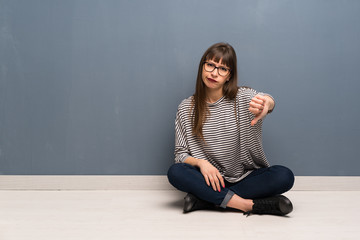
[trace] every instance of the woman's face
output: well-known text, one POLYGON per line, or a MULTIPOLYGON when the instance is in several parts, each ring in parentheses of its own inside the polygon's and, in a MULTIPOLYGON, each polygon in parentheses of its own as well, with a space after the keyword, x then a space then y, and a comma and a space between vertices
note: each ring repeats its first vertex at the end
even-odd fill
POLYGON ((226 65, 222 64, 221 65, 221 60, 220 58, 220 62, 216 62, 213 60, 208 60, 203 64, 202 75, 202 79, 207 88, 214 90, 218 90, 223 88, 224 84, 230 79, 230 70, 226 65))

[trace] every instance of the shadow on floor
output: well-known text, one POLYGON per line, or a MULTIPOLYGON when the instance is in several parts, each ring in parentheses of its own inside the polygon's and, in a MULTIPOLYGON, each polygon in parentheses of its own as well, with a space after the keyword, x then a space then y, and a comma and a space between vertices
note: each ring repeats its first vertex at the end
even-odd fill
POLYGON ((185 200, 181 198, 181 199, 174 201, 168 202, 166 206, 170 208, 175 208, 181 210, 183 209, 184 201, 185 200))

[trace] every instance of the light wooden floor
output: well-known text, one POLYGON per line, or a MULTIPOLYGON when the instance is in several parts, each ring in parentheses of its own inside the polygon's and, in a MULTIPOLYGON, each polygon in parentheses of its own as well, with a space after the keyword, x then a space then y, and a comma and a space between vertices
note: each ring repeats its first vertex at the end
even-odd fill
POLYGON ((182 214, 182 206, 184 194, 176 191, 155 190, 79 191, 13 191, 1 190, 0 195, 0 240, 22 240, 27 239, 36 240, 99 239, 103 240, 156 239, 261 239, 360 239, 360 191, 292 191, 286 194, 292 201, 294 205, 294 210, 288 217, 266 216, 255 216, 245 217, 240 213, 234 212, 199 211, 186 214, 182 214))

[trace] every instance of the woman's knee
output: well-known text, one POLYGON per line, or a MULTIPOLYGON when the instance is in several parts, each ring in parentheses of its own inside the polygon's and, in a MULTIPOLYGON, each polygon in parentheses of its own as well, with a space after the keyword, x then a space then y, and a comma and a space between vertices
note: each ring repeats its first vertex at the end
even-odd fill
POLYGON ((184 163, 174 163, 169 169, 167 174, 169 183, 173 186, 179 190, 186 192, 189 192, 192 184, 195 182, 196 178, 194 175, 196 168, 188 164, 184 163))
POLYGON ((168 170, 167 175, 169 179, 175 177, 179 174, 179 169, 180 165, 179 167, 180 164, 176 164, 176 163, 172 165, 171 166, 168 170))
POLYGON ((189 164, 181 163, 174 163, 169 169, 167 173, 167 175, 168 179, 171 184, 176 181, 184 178, 185 170, 190 166, 186 166, 189 164))
POLYGON ((275 171, 276 169, 277 175, 276 173, 278 182, 282 187, 283 185, 284 191, 288 191, 293 187, 295 179, 293 172, 288 168, 284 166, 278 165, 273 166, 273 167, 275 171))

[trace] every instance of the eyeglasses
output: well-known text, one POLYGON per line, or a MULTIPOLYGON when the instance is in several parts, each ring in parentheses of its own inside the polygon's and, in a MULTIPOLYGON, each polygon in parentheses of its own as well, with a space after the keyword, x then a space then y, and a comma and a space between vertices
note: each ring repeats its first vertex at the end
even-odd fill
POLYGON ((204 70, 208 72, 212 72, 216 69, 218 70, 218 74, 221 76, 225 77, 226 76, 230 73, 230 69, 229 69, 225 67, 221 67, 223 66, 216 67, 215 64, 208 62, 204 62, 204 70))

